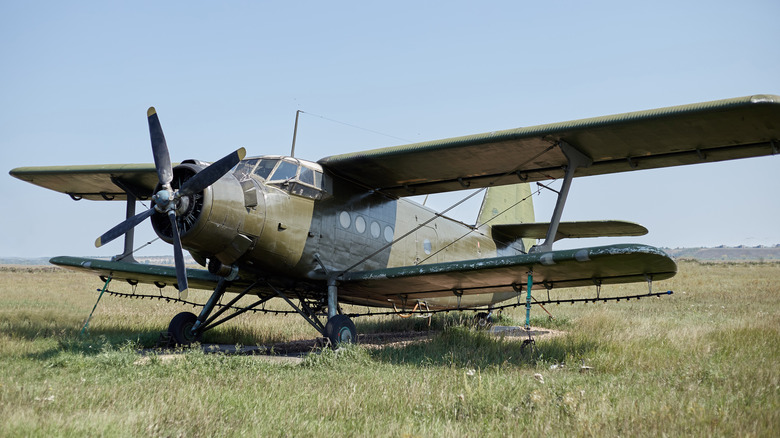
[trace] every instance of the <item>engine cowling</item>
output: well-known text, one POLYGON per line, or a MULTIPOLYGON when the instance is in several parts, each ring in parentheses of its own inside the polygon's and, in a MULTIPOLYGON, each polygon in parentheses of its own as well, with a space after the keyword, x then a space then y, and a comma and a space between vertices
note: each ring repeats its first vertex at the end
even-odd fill
MULTIPOLYGON (((180 199, 176 207, 182 246, 200 258, 215 258, 225 265, 231 265, 253 248, 264 226, 265 208, 263 197, 254 192, 257 188, 244 188, 232 173, 228 173, 203 191, 180 199)), ((174 168, 173 189, 177 189, 187 180, 206 167, 204 163, 188 161, 174 168)), ((152 218, 153 228, 159 237, 169 243, 173 241, 172 229, 168 218, 161 214, 155 214, 152 218)))

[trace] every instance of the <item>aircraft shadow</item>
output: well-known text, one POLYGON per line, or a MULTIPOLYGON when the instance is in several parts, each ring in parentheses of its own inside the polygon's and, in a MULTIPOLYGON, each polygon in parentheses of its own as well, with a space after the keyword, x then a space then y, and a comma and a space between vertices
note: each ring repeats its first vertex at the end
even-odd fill
POLYGON ((575 336, 558 336, 546 339, 542 336, 536 337, 534 346, 524 345, 524 337, 495 335, 482 330, 464 327, 455 327, 433 334, 430 339, 410 342, 402 342, 370 350, 371 356, 376 360, 389 363, 423 366, 435 366, 471 368, 482 368, 508 366, 524 366, 533 365, 541 361, 548 363, 560 363, 576 360, 586 356, 598 348, 598 343, 575 336))

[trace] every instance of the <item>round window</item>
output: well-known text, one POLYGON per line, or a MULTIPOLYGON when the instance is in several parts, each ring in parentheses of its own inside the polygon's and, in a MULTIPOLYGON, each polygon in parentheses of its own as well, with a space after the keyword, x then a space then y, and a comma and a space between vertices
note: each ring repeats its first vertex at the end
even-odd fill
POLYGON ((372 237, 376 238, 380 238, 381 229, 380 225, 375 221, 371 223, 370 230, 372 237))
POLYGON ((349 213, 345 211, 342 211, 339 216, 339 220, 340 224, 343 228, 348 229, 351 223, 351 219, 349 213))
POLYGON ((365 232, 366 227, 366 223, 365 219, 361 216, 357 216, 355 220, 355 227, 357 232, 361 234, 365 232))
POLYGON ((393 241, 393 236, 394 232, 392 227, 388 226, 387 225, 384 229, 384 239, 389 243, 393 241))

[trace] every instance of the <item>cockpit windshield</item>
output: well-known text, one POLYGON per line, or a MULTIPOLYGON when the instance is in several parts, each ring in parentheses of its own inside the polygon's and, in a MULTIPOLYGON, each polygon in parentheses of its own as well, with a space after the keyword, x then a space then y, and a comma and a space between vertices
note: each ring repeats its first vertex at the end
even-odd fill
POLYGON ((294 179, 298 172, 299 165, 288 161, 281 161, 273 172, 269 178, 267 178, 268 182, 282 182, 294 179))
POLYGON ((262 179, 266 180, 277 164, 279 160, 275 160, 263 159, 255 169, 253 173, 262 179))
POLYGON ((289 157, 261 157, 243 160, 236 168, 234 173, 237 178, 242 181, 253 177, 269 185, 275 186, 294 194, 319 200, 327 189, 325 185, 325 178, 321 168, 318 164, 289 157))

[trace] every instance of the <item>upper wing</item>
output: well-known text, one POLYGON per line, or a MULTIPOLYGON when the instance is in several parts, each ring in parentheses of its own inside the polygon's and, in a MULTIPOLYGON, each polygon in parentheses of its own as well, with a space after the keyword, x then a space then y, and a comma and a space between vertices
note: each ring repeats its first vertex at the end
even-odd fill
POLYGON ((412 300, 441 297, 451 297, 456 293, 465 295, 513 291, 513 286, 526 284, 528 270, 533 271, 534 288, 586 286, 590 285, 641 282, 649 279, 662 280, 674 276, 677 270, 676 263, 664 252, 651 246, 631 244, 620 244, 607 246, 555 251, 494 258, 432 264, 347 273, 340 279, 339 296, 357 302, 385 305, 400 298, 412 300))
POLYGON ((123 200, 127 198, 126 189, 139 198, 146 198, 152 195, 158 182, 158 177, 154 164, 118 164, 113 165, 54 166, 44 167, 22 167, 11 170, 10 174, 15 177, 39 186, 70 195, 75 199, 106 200, 123 200))
POLYGON ((415 195, 558 178, 563 177, 567 159, 556 144, 563 140, 593 160, 592 166, 577 168, 575 177, 777 154, 780 143, 780 96, 757 95, 745 97, 529 127, 332 156, 321 159, 319 163, 334 173, 370 188, 399 196, 415 195))

